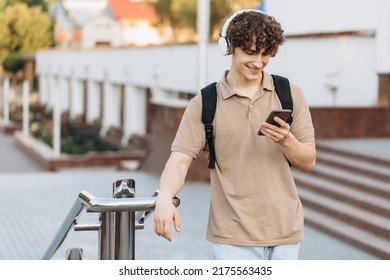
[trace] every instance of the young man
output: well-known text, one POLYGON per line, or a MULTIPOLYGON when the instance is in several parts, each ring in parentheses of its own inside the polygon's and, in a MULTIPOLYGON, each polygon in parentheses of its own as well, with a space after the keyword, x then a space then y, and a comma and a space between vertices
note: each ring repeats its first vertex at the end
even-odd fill
MULTIPOLYGON (((276 94, 271 75, 264 71, 271 57, 275 56, 279 47, 285 40, 281 26, 273 17, 256 10, 242 10, 229 17, 222 28, 220 45, 225 55, 231 55, 231 69, 226 71, 217 85, 217 106, 214 121, 214 142, 216 157, 215 169, 210 170, 212 192, 206 240, 213 242, 214 259, 298 259, 299 243, 303 238, 303 209, 299 199, 289 164, 308 173, 314 166, 316 157, 314 131, 308 106, 300 89, 291 83, 291 92, 293 103, 293 121, 291 126, 279 118, 274 118, 280 127, 263 122, 272 109, 281 109, 281 104, 276 94), (259 128, 265 136, 258 136, 259 128)), ((173 220, 176 231, 180 231, 180 217, 178 211, 172 204, 172 199, 183 187, 188 169, 192 162, 204 148, 206 144, 204 126, 201 120, 202 106, 201 94, 192 99, 185 112, 171 149, 171 154, 162 173, 160 180, 160 191, 157 199, 154 217, 154 229, 156 234, 172 241, 170 229, 173 220)))

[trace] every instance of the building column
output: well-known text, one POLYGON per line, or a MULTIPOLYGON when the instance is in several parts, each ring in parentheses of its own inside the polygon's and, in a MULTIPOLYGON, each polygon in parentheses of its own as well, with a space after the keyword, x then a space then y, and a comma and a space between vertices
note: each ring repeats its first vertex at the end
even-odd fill
POLYGON ((56 79, 54 78, 51 79, 50 101, 50 105, 53 111, 53 155, 55 158, 59 158, 61 154, 61 120, 62 106, 61 104, 63 92, 62 93, 63 88, 59 85, 60 84, 59 78, 56 79))
POLYGON ((57 91, 58 93, 58 78, 54 76, 49 76, 49 82, 48 80, 49 85, 48 86, 47 97, 45 105, 46 105, 51 109, 53 109, 55 104, 56 94, 57 91))
POLYGON ((143 88, 138 88, 128 83, 125 88, 124 107, 124 116, 123 133, 122 144, 127 145, 129 139, 134 135, 140 135, 142 136, 146 134, 146 122, 147 116, 146 105, 146 90, 143 88))
POLYGON ((198 91, 206 84, 207 78, 207 53, 209 33, 210 11, 210 0, 197 0, 197 20, 198 42, 198 91))
POLYGON ((9 118, 10 110, 9 98, 10 96, 10 78, 8 77, 6 77, 3 82, 3 120, 6 125, 8 125, 10 120, 9 118))
POLYGON ((74 119, 83 114, 84 106, 84 100, 82 90, 82 82, 74 77, 71 78, 70 93, 70 119, 74 119))
POLYGON ((102 124, 102 128, 100 134, 103 138, 107 134, 108 130, 112 127, 120 127, 120 105, 121 107, 120 100, 119 88, 112 84, 108 80, 104 82, 103 103, 104 109, 103 107, 102 124))
POLYGON ((41 74, 39 77, 39 101, 41 104, 45 104, 47 103, 48 95, 48 86, 49 84, 48 80, 49 80, 46 74, 41 74))
POLYGON ((95 81, 91 80, 88 81, 87 90, 87 99, 86 97, 87 103, 86 121, 87 123, 91 123, 100 117, 100 102, 99 85, 95 81))
POLYGON ((68 111, 70 107, 69 96, 69 81, 66 77, 62 76, 59 76, 58 80, 60 96, 58 97, 61 98, 61 113, 64 112, 68 111))

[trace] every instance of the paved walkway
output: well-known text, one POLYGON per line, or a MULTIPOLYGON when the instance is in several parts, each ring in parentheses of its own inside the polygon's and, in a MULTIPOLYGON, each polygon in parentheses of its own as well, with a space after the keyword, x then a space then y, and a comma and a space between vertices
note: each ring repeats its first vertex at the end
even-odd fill
MULTIPOLYGON (((149 196, 158 188, 158 178, 143 172, 118 171, 113 168, 87 168, 71 169, 54 172, 48 172, 19 150, 11 136, 0 133, 0 149, 1 153, 0 170, 0 219, 2 223, 0 230, 0 260, 29 260, 40 259, 54 235, 70 209, 80 191, 86 190, 98 197, 111 197, 112 184, 115 180, 123 178, 131 178, 135 180, 137 196, 149 196)), ((180 211, 182 219, 182 230, 180 234, 174 233, 172 242, 165 241, 154 234, 151 219, 147 220, 144 230, 136 231, 136 259, 146 260, 151 259, 213 259, 210 245, 205 239, 205 234, 210 194, 209 186, 205 183, 188 183, 179 196, 181 200, 180 211)), ((346 243, 306 226, 305 231, 305 239, 301 248, 300 259, 332 260, 351 259, 369 260, 377 258, 346 243)), ((71 231, 67 238, 53 259, 64 259, 68 248, 77 247, 83 248, 85 259, 97 259, 97 232, 75 232, 71 231)), ((97 214, 89 213, 83 213, 81 221, 97 221, 97 214)), ((390 147, 390 140, 381 141, 385 147, 390 147)), ((359 149, 363 146, 372 146, 366 141, 359 149)))

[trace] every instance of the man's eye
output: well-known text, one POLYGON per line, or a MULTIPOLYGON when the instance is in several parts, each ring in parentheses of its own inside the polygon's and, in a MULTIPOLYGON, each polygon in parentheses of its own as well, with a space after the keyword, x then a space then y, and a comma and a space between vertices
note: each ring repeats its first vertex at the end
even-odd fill
POLYGON ((252 55, 256 54, 256 51, 254 50, 249 50, 245 51, 246 54, 251 55, 252 55))

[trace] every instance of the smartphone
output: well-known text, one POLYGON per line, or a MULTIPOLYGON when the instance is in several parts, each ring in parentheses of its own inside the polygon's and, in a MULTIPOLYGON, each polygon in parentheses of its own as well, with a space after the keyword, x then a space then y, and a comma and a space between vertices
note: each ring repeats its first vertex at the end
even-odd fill
MULTIPOLYGON (((284 121, 286 122, 291 115, 292 113, 293 112, 289 109, 274 109, 276 110, 272 110, 270 114, 268 116, 266 120, 266 122, 279 127, 281 126, 276 122, 274 121, 274 117, 278 116, 280 118, 284 121)), ((258 135, 263 135, 263 133, 261 131, 259 128, 258 135)))

